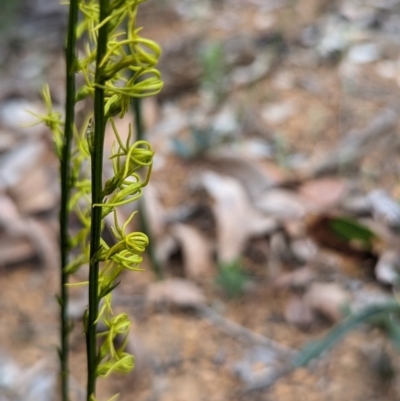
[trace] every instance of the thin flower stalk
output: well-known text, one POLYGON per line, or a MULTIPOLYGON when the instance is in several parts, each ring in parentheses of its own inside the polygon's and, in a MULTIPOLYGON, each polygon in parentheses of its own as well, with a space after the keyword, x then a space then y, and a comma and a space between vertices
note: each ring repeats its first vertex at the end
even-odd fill
POLYGON ((68 380, 68 356, 69 352, 68 335, 70 329, 67 315, 68 299, 68 293, 66 285, 68 282, 68 274, 64 271, 68 262, 69 240, 68 230, 69 222, 69 214, 68 205, 70 194, 70 177, 71 173, 70 169, 71 149, 75 117, 75 79, 76 57, 76 30, 78 14, 78 0, 70 0, 66 52, 66 91, 64 135, 62 143, 61 156, 60 162, 61 200, 59 220, 60 226, 60 295, 59 299, 60 307, 60 347, 59 351, 60 361, 60 373, 61 397, 62 401, 69 401, 68 380))
POLYGON ((62 244, 64 257, 63 270, 63 291, 72 286, 88 285, 89 304, 84 317, 84 328, 86 336, 88 371, 86 401, 96 401, 96 378, 109 376, 113 372, 128 372, 134 367, 134 357, 124 351, 131 322, 126 313, 114 314, 112 306, 112 292, 118 286, 123 272, 141 270, 142 254, 149 242, 146 235, 139 232, 129 233, 128 227, 135 214, 131 214, 125 222, 119 223, 117 209, 139 199, 150 178, 154 153, 149 143, 142 140, 134 141, 131 126, 126 140, 122 141, 113 118, 121 117, 128 112, 131 100, 155 94, 161 90, 163 84, 156 66, 161 50, 157 44, 140 36, 140 29, 135 26, 138 7, 144 0, 80 0, 76 2, 80 14, 79 23, 75 27, 76 36, 82 43, 83 52, 74 58, 72 71, 82 75, 84 83, 68 98, 70 110, 79 102, 92 98, 94 110, 86 116, 81 124, 71 123, 67 111, 65 120, 53 109, 49 89, 45 86, 43 94, 48 114, 39 117, 53 132, 56 150, 62 165, 68 160, 68 179, 69 189, 63 211, 68 217, 72 212, 80 224, 62 244), (111 123, 116 141, 112 149, 111 161, 114 174, 103 184, 103 152, 106 123, 111 123), (113 242, 109 243, 102 237, 104 220, 108 214, 114 215, 113 242), (84 265, 89 265, 89 277, 87 282, 67 283, 69 276, 75 273, 84 265), (63 158, 68 131, 70 136, 68 140, 70 152, 68 158, 63 158), (122 345, 116 348, 113 341, 117 338, 123 338, 122 345), (98 334, 97 326, 100 321, 106 329, 98 334), (101 345, 97 346, 97 339, 102 340, 101 345))

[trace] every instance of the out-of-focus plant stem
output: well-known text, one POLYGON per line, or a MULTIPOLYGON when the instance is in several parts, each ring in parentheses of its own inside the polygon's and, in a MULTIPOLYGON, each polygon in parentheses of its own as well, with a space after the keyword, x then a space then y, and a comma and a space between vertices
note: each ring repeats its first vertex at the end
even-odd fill
POLYGON ((65 52, 66 62, 66 80, 65 125, 61 161, 60 176, 61 174, 61 200, 59 220, 60 224, 60 296, 59 298, 60 304, 60 380, 62 401, 69 401, 68 382, 68 360, 69 348, 68 343, 69 325, 67 313, 68 297, 68 293, 66 285, 68 281, 68 273, 65 272, 65 268, 68 262, 69 242, 68 228, 69 218, 69 213, 68 209, 71 186, 70 178, 71 174, 70 168, 71 152, 71 146, 75 116, 75 83, 76 55, 75 51, 76 45, 76 28, 78 16, 78 0, 70 0, 68 26, 67 40, 65 52))
MULTIPOLYGON (((154 239, 151 230, 149 222, 147 217, 146 210, 145 202, 141 198, 139 201, 139 208, 138 208, 140 223, 142 231, 146 234, 149 239, 149 243, 147 247, 146 251, 150 260, 151 267, 157 278, 161 280, 164 276, 162 267, 157 257, 155 248, 154 243, 154 239)), ((135 119, 136 139, 138 141, 144 140, 144 131, 142 109, 141 98, 133 98, 132 103, 134 114, 135 119)))

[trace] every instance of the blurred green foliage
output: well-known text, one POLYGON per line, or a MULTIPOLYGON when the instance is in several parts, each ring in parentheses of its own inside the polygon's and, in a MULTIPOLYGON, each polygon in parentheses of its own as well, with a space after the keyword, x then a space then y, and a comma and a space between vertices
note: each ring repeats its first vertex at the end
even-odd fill
POLYGON ((355 241, 361 244, 364 248, 369 249, 372 247, 374 239, 378 238, 370 229, 353 218, 340 216, 340 217, 331 218, 329 224, 331 229, 338 238, 346 242, 355 241))
POLYGON ((356 329, 362 324, 367 324, 372 328, 378 328, 385 334, 398 350, 400 350, 400 323, 399 319, 400 313, 400 305, 397 301, 393 301, 383 304, 379 304, 367 306, 358 312, 350 315, 342 322, 338 324, 322 339, 318 341, 314 341, 303 348, 295 358, 293 362, 294 366, 298 367, 306 365, 333 346, 352 330, 356 329))
POLYGON ((207 91, 212 93, 217 101, 222 99, 226 92, 226 82, 228 69, 226 63, 223 45, 220 41, 213 41, 206 44, 200 53, 200 63, 203 69, 202 87, 207 91))
POLYGON ((236 260, 229 263, 223 263, 219 264, 218 269, 219 271, 216 279, 217 283, 224 291, 228 297, 233 298, 240 296, 244 291, 246 285, 248 281, 248 277, 243 270, 242 265, 240 260, 236 260))

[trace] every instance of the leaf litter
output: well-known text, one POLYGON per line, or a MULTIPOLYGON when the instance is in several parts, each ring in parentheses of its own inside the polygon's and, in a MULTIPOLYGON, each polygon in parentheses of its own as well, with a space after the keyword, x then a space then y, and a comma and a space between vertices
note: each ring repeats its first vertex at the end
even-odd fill
MULTIPOLYGON (((152 364, 136 390, 126 378, 121 399, 147 400, 149 392, 162 401, 172 399, 233 399, 238 395, 269 387, 271 397, 284 401, 297 400, 300 386, 310 400, 377 399, 381 395, 370 385, 376 378, 357 351, 359 342, 368 343, 376 334, 364 331, 350 335, 339 349, 328 355, 331 368, 292 371, 287 362, 294 351, 326 331, 346 313, 346 308, 356 311, 373 302, 386 302, 398 288, 399 187, 396 172, 397 126, 396 51, 392 18, 399 18, 393 2, 377 5, 370 2, 338 1, 335 7, 309 0, 302 0, 296 5, 278 0, 273 6, 256 1, 219 2, 199 11, 188 2, 183 6, 174 0, 141 17, 150 22, 162 9, 167 21, 148 27, 166 43, 164 50, 166 88, 159 103, 143 107, 150 138, 154 138, 157 156, 153 180, 145 192, 146 207, 158 256, 165 269, 166 280, 155 283, 147 260, 146 271, 134 281, 122 282, 117 294, 121 301, 136 295, 137 306, 130 309, 137 322, 131 347, 152 349, 150 360, 168 344, 171 355, 152 364), (246 289, 239 299, 230 299, 216 281, 223 266, 237 264, 247 279, 246 289), (202 66, 196 50, 211 39, 220 36, 223 50, 212 62, 227 76, 202 76, 202 66), (193 131, 208 138, 184 159, 173 152, 172 140, 193 146, 193 131), (218 24, 201 19, 218 7, 218 24), (182 253, 183 270, 174 268, 174 255, 182 253), (388 41, 383 45, 375 31, 384 32, 388 41), (247 31, 243 37, 235 39, 233 32, 247 31), (268 17, 268 23, 260 24, 260 15, 268 17), (287 356, 282 364, 276 354, 287 356), (188 28, 200 22, 198 31, 188 28), (216 127, 221 134, 214 140, 216 127), (214 79, 219 85, 206 85, 214 79)), ((27 106, 35 110, 39 82, 46 75, 43 66, 30 63, 38 49, 22 41, 20 54, 5 42, 7 60, 1 74, 7 85, 0 96, 0 256, 1 278, 8 297, 1 301, 4 312, 0 337, 4 346, 25 366, 32 366, 39 355, 50 355, 43 344, 56 340, 56 311, 35 274, 38 266, 47 268, 40 273, 55 282, 58 257, 54 224, 57 213, 56 165, 47 131, 38 125, 26 132, 19 126, 20 121, 33 122, 21 112, 27 106), (49 333, 33 337, 29 347, 11 334, 19 328, 15 307, 44 321, 49 333), (21 289, 33 299, 27 305, 20 303, 21 289), (22 90, 17 70, 30 79, 22 90), (27 355, 21 356, 21 348, 28 348, 27 355)), ((24 18, 33 17, 23 30, 33 29, 38 14, 48 19, 46 0, 30 3, 24 18)), ((43 49, 43 59, 51 62, 62 57, 57 45, 43 49)), ((82 348, 73 348, 73 359, 82 370, 82 348)), ((399 389, 393 384, 387 400, 398 399, 399 389)), ((62 44, 59 28, 52 38, 62 44)), ((55 7, 53 17, 60 19, 63 15, 55 7)), ((390 352, 396 369, 399 356, 390 352)), ((53 70, 54 87, 61 88, 53 70)), ((59 89, 53 98, 64 99, 59 89)))

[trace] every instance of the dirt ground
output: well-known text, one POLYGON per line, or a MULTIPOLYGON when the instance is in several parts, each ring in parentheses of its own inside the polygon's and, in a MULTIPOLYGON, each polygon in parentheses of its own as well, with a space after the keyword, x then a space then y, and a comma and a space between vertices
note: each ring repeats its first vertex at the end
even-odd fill
MULTIPOLYGON (((378 327, 364 326, 349 334, 338 345, 309 366, 285 372, 294 353, 325 334, 341 319, 342 295, 350 306, 367 304, 377 299, 391 299, 396 284, 377 274, 377 262, 386 251, 399 252, 398 233, 390 231, 378 218, 370 227, 384 235, 372 254, 332 240, 314 228, 323 226, 330 213, 371 221, 377 216, 346 207, 342 197, 331 201, 346 182, 346 193, 360 197, 379 189, 395 200, 400 198, 398 118, 384 114, 382 120, 389 128, 378 129, 372 124, 386 110, 398 112, 400 76, 400 1, 379 1, 264 0, 219 0, 209 1, 147 0, 138 18, 146 36, 159 41, 165 53, 159 64, 165 80, 165 89, 157 99, 143 102, 148 138, 156 152, 151 183, 160 212, 152 217, 157 245, 173 240, 173 247, 163 255, 165 279, 178 278, 195 285, 204 300, 188 307, 187 301, 149 302, 149 292, 158 282, 147 255, 143 264, 144 272, 125 274, 115 296, 115 309, 127 312, 133 321, 128 345, 136 357, 136 367, 131 375, 98 380, 98 398, 103 401, 120 392, 120 400, 153 401, 273 401, 394 401, 400 399, 400 354, 378 327), (219 197, 200 179, 206 171, 224 171, 250 193, 252 211, 258 204, 251 194, 260 187, 255 175, 243 177, 221 156, 226 149, 233 150, 264 177, 285 193, 273 210, 253 218, 260 221, 266 216, 278 227, 271 231, 243 227, 244 238, 239 251, 228 248, 225 252, 239 253, 247 280, 240 296, 230 298, 217 281, 219 257, 223 259, 219 234, 225 220, 218 218, 219 197), (310 240, 319 253, 299 261, 290 254, 296 240, 310 240), (198 238, 192 231, 207 239, 209 258, 202 252, 191 254, 183 237, 198 238), (356 141, 357 154, 347 165, 343 151, 353 146, 348 136, 363 137, 372 123, 371 135, 366 146, 356 141), (311 304, 311 288, 334 288, 335 295, 328 299, 319 293, 311 304), (323 161, 336 154, 333 168, 320 174, 317 170, 323 161), (299 284, 289 274, 303 269, 312 277, 299 284), (198 144, 192 131, 198 128, 211 142, 198 144), (189 268, 204 257, 200 278, 189 268), (254 382, 276 376, 274 380, 257 390, 254 382), (316 182, 316 195, 310 196, 304 186, 316 182), (329 177, 327 187, 320 186, 319 176, 329 177), (205 61, 214 47, 217 56, 205 61), (238 327, 249 329, 239 336, 238 327), (298 205, 306 209, 297 215, 298 205), (212 318, 214 311, 223 321, 212 318)), ((6 11, 13 22, 3 29, 0 50, 0 298, 0 400, 55 400, 58 332, 58 264, 57 243, 58 162, 53 154, 51 136, 42 126, 25 131, 20 126, 31 121, 22 114, 25 109, 41 110, 40 88, 47 81, 51 87, 56 107, 63 108, 63 73, 62 48, 66 12, 55 0, 37 0, 6 11)), ((72 288, 70 315, 75 324, 71 334, 71 384, 74 401, 83 399, 85 380, 85 341, 80 317, 87 303, 83 289, 72 288)), ((234 209, 227 220, 239 219, 234 209)), ((222 174, 220 185, 228 183, 222 174)))

